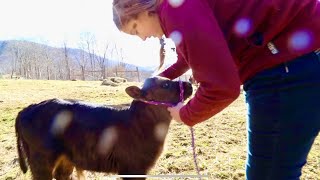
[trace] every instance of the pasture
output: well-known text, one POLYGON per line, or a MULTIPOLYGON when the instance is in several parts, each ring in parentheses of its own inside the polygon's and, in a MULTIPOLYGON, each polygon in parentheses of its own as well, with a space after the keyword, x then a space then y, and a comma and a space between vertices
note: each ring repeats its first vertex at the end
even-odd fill
MULTIPOLYGON (((30 174, 24 175, 20 170, 18 163, 16 147, 16 138, 14 130, 15 117, 20 110, 32 103, 36 103, 49 98, 63 98, 83 100, 94 103, 111 105, 128 103, 132 100, 124 91, 125 87, 134 84, 139 84, 129 82, 117 87, 105 86, 101 86, 101 81, 53 81, 31 80, 0 80, 0 180, 19 179, 30 179, 30 174)), ((205 122, 195 126, 196 150, 201 174, 210 176, 210 179, 218 180, 222 179, 231 180, 244 179, 244 167, 246 156, 246 109, 243 94, 234 103, 216 116, 205 122)), ((149 174, 154 175, 180 174, 185 175, 196 175, 192 156, 191 141, 191 135, 188 127, 172 121, 169 131, 166 142, 165 148, 156 165, 149 174)), ((318 137, 309 155, 307 164, 303 170, 302 180, 320 180, 320 137, 318 137)), ((87 179, 108 179, 108 174, 85 172, 87 179)))

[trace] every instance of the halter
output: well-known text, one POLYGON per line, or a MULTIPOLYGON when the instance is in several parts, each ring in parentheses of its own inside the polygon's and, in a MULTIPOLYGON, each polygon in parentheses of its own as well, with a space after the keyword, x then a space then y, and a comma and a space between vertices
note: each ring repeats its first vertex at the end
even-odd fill
MULTIPOLYGON (((140 100, 141 101, 148 104, 155 105, 163 105, 168 107, 172 107, 176 105, 175 104, 168 102, 151 101, 150 101, 140 100)), ((181 81, 179 81, 180 95, 180 101, 178 102, 183 102, 184 100, 184 96, 183 98, 184 93, 183 82, 181 81)))

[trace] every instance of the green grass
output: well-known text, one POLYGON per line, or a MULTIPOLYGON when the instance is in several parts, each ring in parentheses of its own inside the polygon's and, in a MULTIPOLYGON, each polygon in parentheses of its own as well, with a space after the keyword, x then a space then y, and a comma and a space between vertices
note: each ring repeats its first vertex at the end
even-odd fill
MULTIPOLYGON (((126 95, 124 89, 129 85, 138 83, 127 83, 122 86, 116 87, 101 86, 99 81, 47 81, 25 80, 0 80, 0 180, 11 179, 30 179, 29 173, 23 175, 20 170, 17 160, 16 145, 16 140, 14 130, 14 123, 17 113, 22 109, 32 103, 36 103, 49 98, 68 98, 85 100, 91 102, 105 104, 118 104, 127 103, 131 101, 130 97, 126 95)), ((210 179, 224 179, 231 180, 244 179, 245 174, 244 169, 244 165, 246 157, 246 110, 242 94, 234 103, 216 116, 205 122, 195 126, 195 133, 198 162, 201 170, 201 174, 210 175, 210 179)), ((188 127, 178 123, 172 122, 167 139, 164 151, 154 167, 149 174, 155 175, 162 174, 196 174, 192 158, 191 141, 190 131, 188 127)), ((320 138, 318 137, 309 155, 308 162, 303 171, 302 180, 320 180, 320 138)), ((100 179, 107 176, 106 174, 86 172, 87 179, 100 179)))

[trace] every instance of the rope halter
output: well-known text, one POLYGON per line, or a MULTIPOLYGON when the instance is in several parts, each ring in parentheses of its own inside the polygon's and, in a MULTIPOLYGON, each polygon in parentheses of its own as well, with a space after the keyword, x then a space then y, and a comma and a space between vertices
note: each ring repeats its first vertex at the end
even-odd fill
MULTIPOLYGON (((169 102, 165 102, 153 101, 139 100, 141 101, 148 104, 155 105, 163 105, 169 107, 173 107, 177 104, 175 104, 169 102)), ((179 81, 180 94, 180 98, 179 102, 183 102, 184 100, 184 93, 183 82, 181 81, 179 81)))

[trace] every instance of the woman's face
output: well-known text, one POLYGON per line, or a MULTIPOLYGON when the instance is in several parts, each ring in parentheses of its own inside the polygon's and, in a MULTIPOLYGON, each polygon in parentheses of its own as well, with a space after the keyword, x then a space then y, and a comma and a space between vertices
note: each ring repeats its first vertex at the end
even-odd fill
POLYGON ((159 18, 157 14, 145 11, 139 14, 138 17, 130 20, 124 25, 123 26, 121 30, 125 33, 132 35, 136 35, 140 37, 142 40, 146 40, 148 38, 152 37, 156 37, 161 38, 164 34, 160 24, 159 18))

